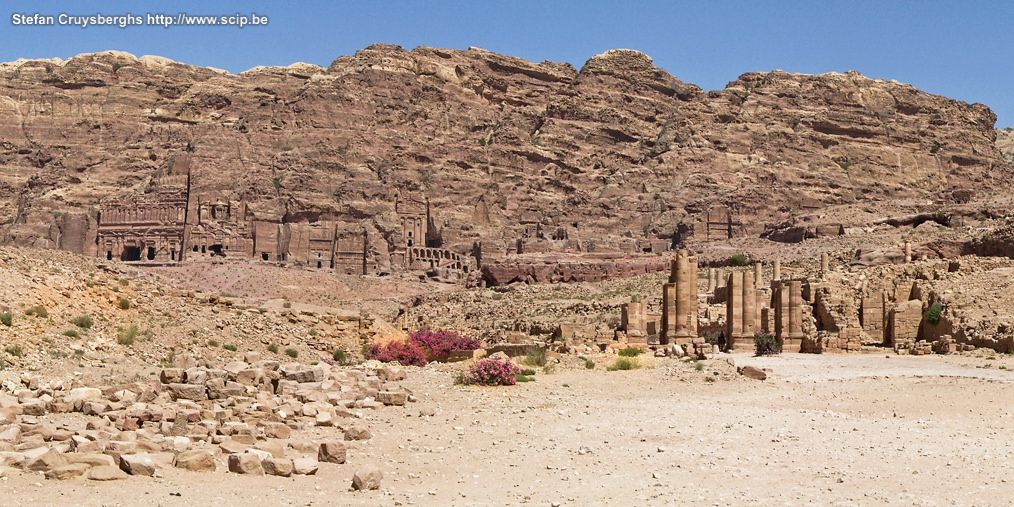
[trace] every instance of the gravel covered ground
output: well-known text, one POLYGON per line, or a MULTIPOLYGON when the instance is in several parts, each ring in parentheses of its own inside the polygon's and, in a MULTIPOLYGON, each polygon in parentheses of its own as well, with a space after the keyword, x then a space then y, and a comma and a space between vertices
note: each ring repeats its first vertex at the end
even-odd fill
MULTIPOLYGON (((605 372, 610 356, 598 356, 595 370, 582 369, 565 360, 551 373, 538 372, 535 382, 496 388, 455 386, 451 378, 459 365, 437 365, 411 370, 403 385, 413 390, 421 401, 404 407, 387 407, 363 413, 375 436, 369 441, 351 443, 347 465, 322 464, 316 476, 286 478, 241 476, 224 472, 201 473, 162 469, 155 478, 135 477, 109 484, 83 480, 49 481, 40 476, 11 473, 0 482, 0 496, 27 505, 282 505, 749 505, 1008 505, 1014 494, 1014 479, 1006 478, 1014 463, 1013 410, 1007 402, 1014 393, 1014 357, 1002 355, 914 356, 785 354, 771 359, 724 355, 706 362, 701 370, 675 360, 643 358, 645 369, 605 372), (350 492, 351 477, 359 466, 376 463, 386 473, 380 491, 350 492), (739 377, 725 359, 769 369, 769 379, 762 382, 739 377)), ((306 430, 304 440, 335 438, 328 427, 306 430)))

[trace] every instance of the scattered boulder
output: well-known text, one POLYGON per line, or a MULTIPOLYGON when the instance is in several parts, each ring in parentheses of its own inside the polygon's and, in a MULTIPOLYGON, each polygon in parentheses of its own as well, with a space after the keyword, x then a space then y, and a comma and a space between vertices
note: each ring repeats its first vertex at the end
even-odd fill
POLYGON ((353 489, 358 490, 376 490, 380 488, 381 482, 383 475, 382 471, 375 465, 365 465, 355 472, 353 477, 352 484, 353 489))
POLYGON ((152 476, 157 468, 155 462, 148 453, 139 453, 137 454, 125 454, 120 457, 120 469, 131 475, 152 476))
POLYGON ((182 452, 175 457, 174 467, 196 472, 216 471, 217 467, 211 451, 200 449, 196 449, 182 452))
POLYGON ((293 473, 299 475, 315 475, 318 470, 319 462, 313 458, 308 457, 306 458, 297 458, 293 460, 293 473))
POLYGON ((104 481, 126 479, 128 476, 126 472, 114 466, 99 466, 95 467, 92 467, 87 473, 86 477, 91 480, 104 481))
POLYGON ((85 474, 92 467, 84 463, 73 463, 56 467, 45 472, 46 479, 64 480, 79 477, 85 474))
POLYGON ((347 446, 342 442, 326 442, 320 444, 317 457, 318 461, 323 462, 342 464, 346 462, 347 446))
POLYGON ((264 475, 264 469, 262 465, 261 458, 256 453, 238 453, 230 454, 228 458, 228 468, 230 472, 241 474, 264 475))
POLYGON ((291 459, 271 457, 262 461, 261 463, 265 474, 286 477, 288 477, 294 473, 294 466, 291 459))
POLYGON ((767 376, 766 372, 759 368, 752 366, 744 366, 738 368, 738 373, 749 378, 764 381, 762 380, 766 380, 767 376))

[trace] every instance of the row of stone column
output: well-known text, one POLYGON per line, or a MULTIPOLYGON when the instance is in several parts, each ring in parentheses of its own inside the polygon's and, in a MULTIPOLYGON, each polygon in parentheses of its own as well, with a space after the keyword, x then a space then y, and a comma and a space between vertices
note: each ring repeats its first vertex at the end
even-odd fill
MULTIPOLYGON (((708 291, 714 293, 717 288, 726 287, 727 278, 723 273, 721 269, 709 268, 708 275, 708 291)), ((759 262, 754 264, 754 274, 755 285, 759 287, 763 284, 763 264, 759 262)), ((776 260, 773 264, 772 269, 772 281, 776 281, 781 280, 781 266, 780 261, 776 260)))

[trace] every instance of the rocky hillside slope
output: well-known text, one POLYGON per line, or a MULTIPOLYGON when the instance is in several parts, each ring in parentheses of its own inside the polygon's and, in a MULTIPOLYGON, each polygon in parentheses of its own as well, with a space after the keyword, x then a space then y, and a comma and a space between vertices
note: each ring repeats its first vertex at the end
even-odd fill
POLYGON ((996 131, 997 135, 997 146, 1006 161, 1014 168, 1014 127, 1004 129, 999 129, 996 131))
POLYGON ((34 60, 0 64, 0 223, 0 239, 11 244, 57 247, 72 215, 94 215, 100 200, 137 192, 181 153, 190 153, 193 190, 249 202, 252 215, 281 223, 325 219, 358 224, 389 244, 400 226, 391 218, 397 193, 428 197, 443 246, 466 255, 480 237, 508 249, 528 224, 559 232, 543 250, 620 251, 634 239, 672 242, 681 223, 685 232, 700 228, 706 210, 723 204, 734 212, 738 234, 758 236, 766 226, 828 205, 941 195, 955 190, 1000 188, 1010 180, 1010 170, 996 146, 995 115, 988 107, 931 95, 899 82, 869 79, 857 73, 804 75, 775 72, 745 74, 722 90, 706 92, 655 66, 648 56, 631 50, 613 50, 590 58, 581 69, 554 62, 535 63, 482 50, 413 49, 378 44, 334 61, 327 69, 302 63, 283 68, 257 68, 238 74, 117 52, 81 55, 68 60, 34 60))

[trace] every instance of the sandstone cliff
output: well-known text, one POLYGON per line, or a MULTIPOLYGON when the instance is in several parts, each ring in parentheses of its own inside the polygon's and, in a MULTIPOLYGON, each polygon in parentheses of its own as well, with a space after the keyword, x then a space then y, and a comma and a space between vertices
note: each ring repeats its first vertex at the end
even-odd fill
MULTIPOLYGON (((509 254, 595 252, 622 255, 663 250, 676 242, 700 239, 709 209, 730 210, 729 227, 735 235, 759 235, 767 226, 828 205, 918 197, 954 190, 988 191, 1010 182, 1010 170, 996 146, 995 115, 986 107, 924 93, 907 84, 866 78, 858 73, 802 75, 779 72, 745 74, 720 91, 706 92, 671 75, 638 51, 614 50, 592 57, 579 71, 568 64, 531 62, 478 49, 450 50, 422 47, 411 50, 378 44, 334 61, 327 69, 307 64, 255 69, 239 74, 115 52, 0 64, 0 217, 3 242, 101 254, 94 244, 98 204, 150 192, 155 178, 177 171, 185 158, 191 194, 241 204, 244 219, 280 226, 270 232, 281 246, 298 234, 286 224, 345 223, 365 231, 370 270, 397 270, 395 254, 407 237, 394 206, 400 195, 428 200, 426 242, 464 256, 478 252, 488 261, 509 254)), ((225 224, 213 234, 254 234, 225 224)))

